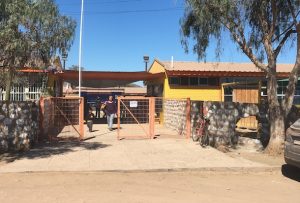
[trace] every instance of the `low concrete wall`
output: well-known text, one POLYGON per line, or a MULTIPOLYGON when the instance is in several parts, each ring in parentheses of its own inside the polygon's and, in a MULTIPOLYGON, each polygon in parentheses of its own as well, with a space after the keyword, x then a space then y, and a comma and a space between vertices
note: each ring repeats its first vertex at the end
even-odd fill
POLYGON ((0 151, 6 151, 10 150, 17 151, 28 150, 33 142, 37 138, 39 131, 39 110, 37 105, 33 102, 16 102, 0 101, 0 151))

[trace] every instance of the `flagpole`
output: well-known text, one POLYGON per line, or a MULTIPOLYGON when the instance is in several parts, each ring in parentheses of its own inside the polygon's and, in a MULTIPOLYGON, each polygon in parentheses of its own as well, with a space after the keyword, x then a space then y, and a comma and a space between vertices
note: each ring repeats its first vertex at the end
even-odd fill
POLYGON ((80 28, 80 32, 79 49, 79 68, 78 66, 79 70, 79 97, 81 97, 81 87, 82 75, 81 70, 82 72, 81 68, 82 66, 81 62, 82 64, 82 36, 83 24, 83 20, 84 4, 84 0, 81 0, 81 11, 80 28))

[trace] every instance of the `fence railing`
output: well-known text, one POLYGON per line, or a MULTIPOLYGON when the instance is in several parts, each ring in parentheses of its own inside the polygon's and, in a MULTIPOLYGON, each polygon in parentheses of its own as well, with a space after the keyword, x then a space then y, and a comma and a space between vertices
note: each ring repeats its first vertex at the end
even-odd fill
MULTIPOLYGON (((43 88, 41 84, 34 84, 30 86, 16 85, 12 86, 10 94, 10 100, 13 101, 26 101, 39 100, 42 95, 43 88)), ((6 92, 5 89, 0 87, 0 100, 5 100, 5 96, 6 92)))

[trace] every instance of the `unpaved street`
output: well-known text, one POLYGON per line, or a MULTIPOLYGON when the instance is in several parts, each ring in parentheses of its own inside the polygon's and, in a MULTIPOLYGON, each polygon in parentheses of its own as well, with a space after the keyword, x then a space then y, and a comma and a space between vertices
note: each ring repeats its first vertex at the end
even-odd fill
POLYGON ((292 203, 299 202, 300 196, 300 186, 299 179, 291 179, 284 176, 279 172, 242 173, 214 172, 168 172, 128 173, 49 173, 20 173, 0 174, 0 202, 89 202, 178 202, 213 202, 232 203, 251 202, 292 203))

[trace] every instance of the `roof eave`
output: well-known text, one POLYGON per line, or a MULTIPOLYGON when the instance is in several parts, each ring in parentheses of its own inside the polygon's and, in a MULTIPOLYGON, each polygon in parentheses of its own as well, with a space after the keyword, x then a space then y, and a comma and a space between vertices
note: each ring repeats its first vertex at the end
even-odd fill
MULTIPOLYGON (((235 71, 237 72, 229 71, 190 71, 166 70, 167 77, 168 76, 195 76, 214 77, 264 77, 267 75, 263 72, 241 72, 235 71)), ((277 77, 281 78, 285 78, 289 76, 290 73, 288 72, 279 72, 278 74, 277 72, 277 77)))

